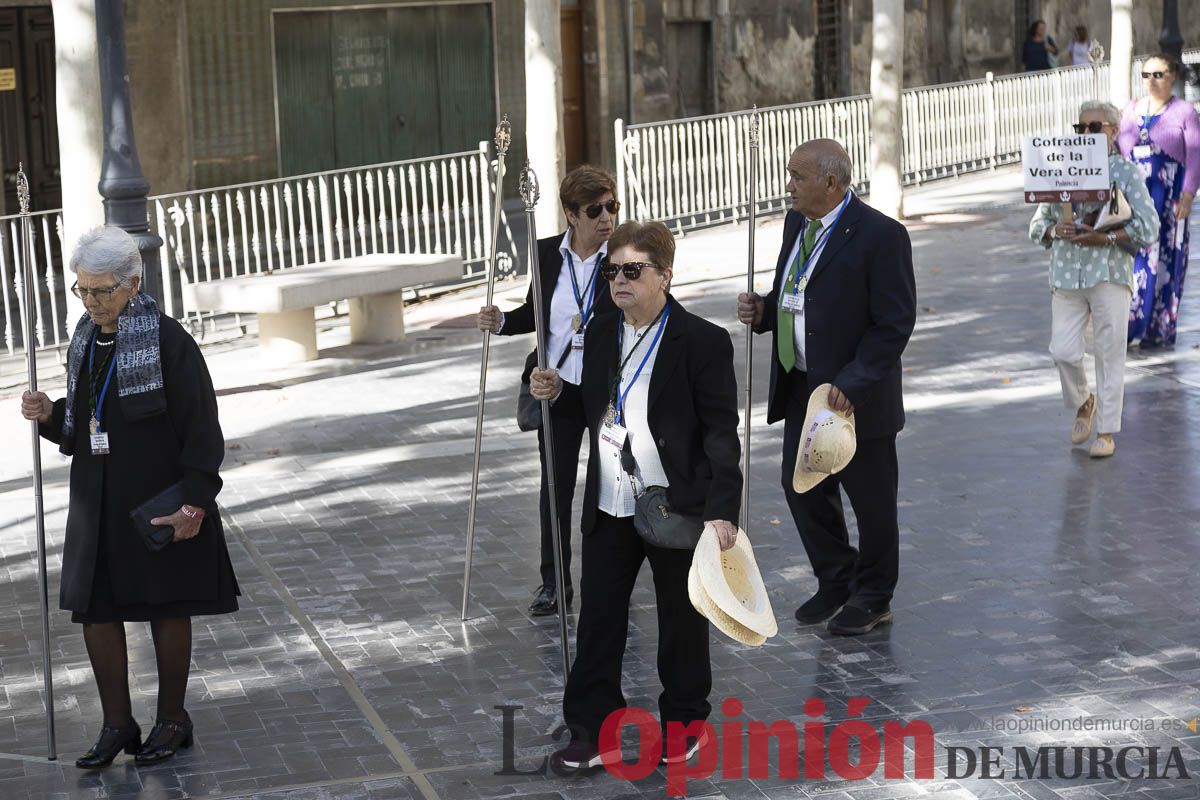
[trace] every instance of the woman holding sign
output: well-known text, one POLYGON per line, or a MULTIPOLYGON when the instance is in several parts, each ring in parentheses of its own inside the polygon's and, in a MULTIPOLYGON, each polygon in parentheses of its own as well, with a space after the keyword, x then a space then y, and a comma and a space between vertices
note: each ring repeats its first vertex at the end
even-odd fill
POLYGON ((1072 444, 1082 444, 1090 437, 1094 421, 1098 434, 1089 454, 1096 458, 1111 456, 1115 451, 1113 435, 1121 429, 1126 321, 1133 284, 1134 252, 1155 240, 1159 227, 1158 216, 1138 167, 1112 150, 1120 119, 1117 107, 1101 102, 1089 102, 1082 105, 1075 133, 1105 134, 1110 149, 1109 174, 1115 196, 1110 202, 1074 204, 1074 219, 1062 220, 1060 204, 1039 204, 1029 228, 1030 239, 1051 250, 1052 328, 1050 350, 1058 368, 1067 408, 1076 412, 1071 432, 1072 444), (1089 388, 1084 362, 1084 332, 1090 320, 1094 333, 1096 388, 1094 394, 1089 388))
POLYGON ((1150 347, 1175 345, 1177 316, 1188 259, 1188 220, 1194 196, 1200 183, 1200 118, 1192 104, 1172 95, 1172 88, 1183 67, 1166 54, 1158 54, 1145 60, 1141 74, 1148 96, 1129 102, 1123 115, 1118 139, 1120 151, 1140 167, 1158 214, 1161 229, 1155 242, 1138 253, 1134 270, 1135 292, 1128 319, 1128 343, 1132 346, 1150 347))

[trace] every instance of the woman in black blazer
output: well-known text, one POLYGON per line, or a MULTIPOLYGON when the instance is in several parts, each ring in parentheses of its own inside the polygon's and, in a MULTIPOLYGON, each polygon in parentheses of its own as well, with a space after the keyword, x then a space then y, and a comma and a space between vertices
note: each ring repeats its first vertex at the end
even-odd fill
MULTIPOLYGON (((652 546, 640 537, 633 525, 635 495, 647 486, 664 486, 672 509, 714 523, 723 549, 731 548, 736 537, 742 485, 736 389, 731 338, 725 330, 689 313, 669 293, 675 247, 671 232, 661 223, 626 222, 610 237, 610 259, 602 271, 619 312, 600 315, 588 329, 581 382, 577 387, 563 381, 554 369, 532 370, 531 391, 537 399, 553 399, 560 415, 575 417, 590 430, 590 452, 583 509, 582 599, 577 634, 577 652, 563 698, 564 716, 572 732, 571 744, 555 756, 566 768, 587 769, 601 765, 599 733, 606 718, 626 705, 621 689, 621 667, 628 630, 629 600, 643 560, 648 559, 653 570, 659 623, 660 716, 665 733, 668 722, 689 723, 705 720, 710 712, 711 674, 708 645, 708 621, 691 606, 686 585, 693 552, 652 546), (632 477, 622 463, 622 450, 632 454, 636 465, 632 477)), ((671 759, 686 758, 699 744, 672 749, 671 759)))
MULTIPOLYGON (((587 164, 573 169, 560 184, 560 200, 570 225, 565 233, 538 240, 538 251, 547 338, 548 363, 560 365, 564 379, 577 384, 582 366, 584 334, 597 315, 613 308, 606 283, 600 279, 599 268, 607 253, 607 242, 621 204, 615 199, 616 183, 609 173, 587 164)), ((583 431, 582 423, 570 418, 562 418, 553 408, 551 414, 554 430, 557 505, 566 584, 565 601, 569 606, 572 600, 570 535, 572 506, 583 431)), ((543 438, 538 430, 541 459, 540 521, 541 525, 541 581, 529 610, 533 616, 555 615, 559 608, 543 438)), ((480 309, 477 321, 479 329, 508 336, 534 332, 534 309, 531 286, 523 306, 503 314, 495 305, 480 309)), ((527 359, 522 381, 526 383, 536 360, 536 349, 527 359)))

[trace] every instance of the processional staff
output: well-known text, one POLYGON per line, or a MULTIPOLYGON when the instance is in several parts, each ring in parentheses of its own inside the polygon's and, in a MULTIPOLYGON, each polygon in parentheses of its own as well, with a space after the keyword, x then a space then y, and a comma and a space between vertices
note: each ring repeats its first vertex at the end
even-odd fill
MULTIPOLYGON (((750 322, 746 327, 745 370, 744 388, 745 394, 742 456, 743 490, 741 509, 741 529, 749 534, 750 524, 750 443, 752 400, 753 348, 753 326, 750 322)), ((749 163, 748 176, 749 180, 747 293, 754 293, 755 249, 755 232, 757 201, 757 169, 759 158, 759 115, 755 104, 750 116, 748 133, 749 143, 749 163)))
MULTIPOLYGON (((468 603, 473 557, 473 550, 477 505, 487 371, 490 348, 491 331, 484 331, 479 383, 474 455, 469 505, 461 614, 461 619, 465 621, 468 615, 468 603)), ((489 307, 493 304, 494 288, 498 255, 498 239, 505 170, 505 158, 511 142, 511 127, 506 113, 495 129, 495 141, 497 160, 491 235, 491 246, 487 280, 486 299, 485 305, 489 307)))
MULTIPOLYGON (((534 211, 540 195, 540 190, 536 174, 527 159, 519 179, 519 191, 524 203, 528 228, 529 268, 531 273, 538 369, 547 369, 547 334, 543 309, 543 300, 534 211)), ((542 433, 551 525, 551 534, 557 586, 566 587, 556 492, 553 434, 549 400, 541 400, 542 433)), ((569 673, 570 663, 566 602, 557 602, 560 627, 560 640, 564 683, 569 673)))
MULTIPOLYGON (((31 421, 31 435, 36 533, 43 655, 43 670, 47 715, 47 756, 49 760, 57 760, 56 745, 50 627, 49 619, 47 568, 41 451, 37 419, 31 421)), ((32 264, 33 230, 30 214, 30 194, 28 180, 20 164, 17 179, 17 190, 20 214, 21 244, 20 248, 21 260, 20 267, 24 306, 23 333, 26 352, 29 392, 38 392, 34 316, 35 312, 36 288, 32 264)))

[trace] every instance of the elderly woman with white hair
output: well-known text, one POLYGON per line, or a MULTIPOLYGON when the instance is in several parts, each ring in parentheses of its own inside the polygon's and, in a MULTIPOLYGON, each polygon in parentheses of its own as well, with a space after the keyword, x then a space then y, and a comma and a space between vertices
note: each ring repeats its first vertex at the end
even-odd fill
POLYGON ((1072 219, 1062 219, 1061 204, 1039 204, 1029 227, 1029 238, 1051 250, 1049 279, 1052 295, 1052 326, 1050 352, 1058 368, 1065 405, 1075 413, 1071 433, 1072 444, 1087 442, 1095 425, 1098 434, 1089 451, 1092 458, 1110 457, 1115 451, 1113 435, 1121 430, 1127 321, 1134 284, 1134 253, 1156 240, 1159 229, 1158 214, 1139 168, 1114 149, 1114 141, 1120 125, 1120 111, 1111 104, 1095 101, 1082 104, 1075 133, 1106 134, 1109 152, 1109 174, 1115 196, 1110 202, 1074 204, 1072 219), (1096 380, 1095 393, 1090 390, 1084 364, 1086 327, 1090 321, 1093 333, 1096 380))
POLYGON ((117 227, 100 227, 83 235, 69 263, 77 279, 72 289, 87 309, 76 328, 68 351, 66 397, 53 402, 41 391, 22 396, 22 416, 39 422, 41 434, 72 458, 67 521, 63 547, 60 604, 82 628, 103 711, 102 729, 92 748, 75 762, 79 768, 104 768, 123 750, 142 765, 164 760, 192 743, 192 723, 183 705, 191 660, 192 616, 235 612, 239 592, 225 542, 216 500, 222 482, 218 472, 225 451, 213 385, 197 343, 174 319, 160 315, 154 299, 140 291, 142 260, 134 238, 117 227), (125 622, 149 621, 156 654, 159 683, 156 724, 144 742, 130 706, 125 622), (137 526, 137 514, 148 524, 137 526))

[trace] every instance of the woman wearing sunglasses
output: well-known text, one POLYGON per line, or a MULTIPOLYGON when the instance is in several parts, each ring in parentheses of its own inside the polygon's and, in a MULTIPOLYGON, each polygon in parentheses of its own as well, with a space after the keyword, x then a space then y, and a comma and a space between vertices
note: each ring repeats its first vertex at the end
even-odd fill
MULTIPOLYGON (((611 174, 590 165, 582 165, 569 172, 560 184, 560 200, 569 224, 565 232, 538 241, 538 255, 543 294, 542 306, 548 318, 541 320, 547 332, 547 362, 556 365, 567 382, 578 384, 582 367, 584 334, 597 314, 613 309, 607 285, 599 274, 620 205, 615 196, 616 184, 611 174)), ((532 616, 557 615, 560 596, 569 606, 572 602, 570 537, 572 506, 584 426, 572 417, 562 417, 552 408, 556 472, 555 481, 564 570, 567 584, 563 592, 558 591, 554 561, 545 457, 541 455, 540 526, 540 582, 529 610, 532 616)), ((516 335, 534 332, 534 310, 531 285, 523 306, 505 313, 494 306, 482 308, 477 317, 478 329, 504 335, 516 335)), ((537 357, 536 350, 528 355, 521 382, 527 383, 537 357)), ((539 445, 543 445, 542 432, 538 426, 539 445)))
POLYGON ((1074 414, 1070 436, 1073 444, 1081 444, 1089 439, 1094 426, 1098 432, 1089 454, 1096 459, 1111 456, 1115 451, 1113 435, 1121 429, 1126 323, 1133 285, 1134 251, 1155 240, 1159 227, 1158 216, 1138 167, 1114 151, 1113 143, 1121 116, 1115 106, 1101 102, 1089 102, 1082 105, 1075 133, 1105 134, 1109 149, 1109 172, 1113 187, 1123 195, 1128 211, 1118 201, 1115 213, 1111 203, 1075 204, 1075 219, 1060 220, 1060 204, 1039 204, 1029 228, 1030 238, 1051 250, 1050 273, 1052 324, 1050 352, 1057 365, 1065 404, 1074 414), (1090 390, 1084 363, 1084 333, 1089 321, 1093 330, 1096 383, 1095 393, 1090 390))
POLYGON ((1172 95, 1172 88, 1184 68, 1166 54, 1157 54, 1144 61, 1141 74, 1148 95, 1131 101, 1124 110, 1117 140, 1120 152, 1139 166, 1158 213, 1160 228, 1157 239, 1138 254, 1134 268, 1134 296, 1128 316, 1128 344, 1141 347, 1172 346, 1176 343, 1177 317, 1188 260, 1188 219, 1200 178, 1200 118, 1192 104, 1172 95))
MULTIPOLYGON (((628 631, 630 597, 642 563, 648 559, 653 573, 659 630, 658 667, 663 689, 659 699, 660 721, 687 724, 709 717, 712 680, 709 657, 708 622, 690 604, 687 587, 692 550, 660 547, 644 540, 634 527, 635 499, 649 487, 665 487, 670 509, 714 524, 723 550, 734 545, 742 484, 732 340, 724 329, 688 312, 670 293, 675 245, 671 232, 661 222, 625 222, 610 238, 610 261, 602 269, 619 312, 601 315, 588 330, 581 381, 576 386, 552 369, 532 371, 531 391, 536 399, 551 399, 564 416, 573 416, 590 431, 590 450, 582 515, 582 592, 575 658, 566 686, 562 708, 573 739, 555 758, 568 769, 589 769, 600 765, 600 730, 608 715, 626 706, 621 687, 622 662, 628 631)), ((666 759, 686 758, 699 744, 691 740, 666 750, 666 759)))

